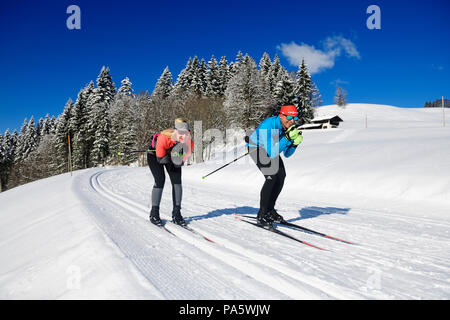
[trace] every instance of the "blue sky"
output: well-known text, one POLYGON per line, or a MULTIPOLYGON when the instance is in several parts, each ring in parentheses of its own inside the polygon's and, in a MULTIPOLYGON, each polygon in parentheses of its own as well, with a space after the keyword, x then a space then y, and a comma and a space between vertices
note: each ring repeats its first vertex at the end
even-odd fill
POLYGON ((404 107, 423 107, 425 101, 450 96, 450 18, 450 1, 383 1, 374 0, 308 1, 179 1, 83 1, 73 0, 44 1, 1 1, 0 8, 0 132, 10 129, 19 129, 25 117, 38 119, 48 113, 56 116, 61 113, 68 98, 76 99, 78 91, 91 80, 95 80, 103 65, 109 66, 117 88, 124 77, 129 77, 136 92, 147 89, 151 92, 164 67, 168 65, 175 79, 189 57, 196 55, 207 60, 214 54, 218 58, 225 55, 231 62, 239 50, 252 56, 258 63, 263 53, 268 52, 271 58, 278 53, 282 63, 289 71, 297 69, 296 62, 301 55, 306 57, 325 104, 332 104, 336 83, 347 89, 349 102, 386 104, 404 107), (68 5, 77 4, 81 11, 81 30, 69 30, 66 25, 68 5), (379 5, 381 13, 381 30, 369 30, 366 25, 368 6, 379 5))

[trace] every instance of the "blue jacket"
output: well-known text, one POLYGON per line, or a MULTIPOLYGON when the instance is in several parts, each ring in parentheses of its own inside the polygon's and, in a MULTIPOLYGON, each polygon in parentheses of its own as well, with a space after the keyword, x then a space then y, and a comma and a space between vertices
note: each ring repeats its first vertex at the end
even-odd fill
POLYGON ((280 118, 280 116, 278 115, 266 119, 257 127, 255 131, 251 134, 249 143, 247 143, 247 146, 255 147, 259 146, 264 148, 270 158, 274 158, 283 153, 285 157, 289 157, 294 153, 296 149, 293 145, 291 141, 287 140, 284 135, 284 132, 280 118))

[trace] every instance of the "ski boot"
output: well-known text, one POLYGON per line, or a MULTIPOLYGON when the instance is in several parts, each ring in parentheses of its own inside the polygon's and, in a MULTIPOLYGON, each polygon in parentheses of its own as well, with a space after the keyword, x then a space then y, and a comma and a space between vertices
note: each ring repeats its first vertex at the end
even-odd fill
POLYGON ((149 218, 151 223, 156 225, 158 226, 162 226, 162 222, 160 218, 159 211, 159 207, 157 206, 153 206, 150 212, 150 216, 149 218))
POLYGON ((270 212, 265 211, 260 209, 257 215, 257 224, 263 227, 273 228, 273 220, 271 217, 270 212))
POLYGON ((172 222, 178 225, 182 226, 186 226, 186 222, 185 221, 181 215, 181 210, 180 206, 176 206, 173 208, 172 215, 172 222))
POLYGON ((272 209, 269 213, 270 216, 273 221, 273 222, 280 223, 285 222, 284 218, 280 215, 279 215, 275 209, 272 209))

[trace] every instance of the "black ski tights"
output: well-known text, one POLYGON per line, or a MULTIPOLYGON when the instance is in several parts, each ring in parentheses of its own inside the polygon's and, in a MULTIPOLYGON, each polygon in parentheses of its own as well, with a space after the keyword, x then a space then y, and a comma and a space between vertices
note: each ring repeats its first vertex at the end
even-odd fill
POLYGON ((272 159, 268 156, 264 149, 260 148, 257 149, 250 146, 249 150, 251 157, 265 177, 265 182, 262 187, 260 194, 260 211, 268 212, 274 208, 278 197, 283 187, 286 175, 284 164, 280 156, 272 159))
POLYGON ((159 206, 160 203, 165 182, 165 176, 164 167, 165 167, 170 179, 172 186, 172 194, 173 206, 181 206, 182 193, 181 176, 181 167, 175 167, 172 163, 163 165, 158 162, 155 155, 151 153, 147 153, 147 158, 148 164, 153 176, 155 181, 152 192, 152 206, 159 206))

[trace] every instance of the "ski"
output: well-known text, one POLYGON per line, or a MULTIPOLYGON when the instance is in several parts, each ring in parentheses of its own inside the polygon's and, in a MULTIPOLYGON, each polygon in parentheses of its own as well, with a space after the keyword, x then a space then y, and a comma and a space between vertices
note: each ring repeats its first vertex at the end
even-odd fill
POLYGON ((163 229, 169 233, 175 236, 173 233, 164 226, 158 226, 163 229))
POLYGON ((299 239, 281 231, 276 229, 272 227, 267 227, 245 220, 237 218, 239 220, 263 229, 277 234, 281 236, 285 237, 300 243, 317 249, 327 251, 327 250, 314 245, 307 242, 299 239))
MULTIPOLYGON (((351 244, 355 245, 356 243, 348 241, 335 237, 316 231, 285 221, 281 221, 283 222, 274 222, 282 226, 286 226, 294 228, 298 230, 304 231, 308 233, 314 234, 319 236, 331 239, 337 241, 349 244, 351 244)), ((247 218, 256 219, 256 217, 248 215, 237 215, 239 216, 247 218)))
POLYGON ((186 225, 182 225, 176 224, 172 222, 172 224, 173 224, 191 232, 196 235, 203 238, 205 240, 212 243, 216 243, 215 242, 202 234, 186 225))
POLYGON ((154 224, 150 222, 150 224, 166 231, 174 236, 176 235, 174 234, 164 226, 164 224, 159 225, 155 224, 154 224))
POLYGON ((162 229, 163 229, 174 236, 176 236, 175 234, 165 227, 165 224, 168 222, 164 221, 164 223, 160 225, 154 225, 156 226, 162 229))
POLYGON ((214 241, 203 235, 197 231, 193 229, 186 225, 181 227, 185 228, 184 229, 188 230, 193 233, 199 236, 200 236, 207 241, 212 243, 216 243, 214 241))

